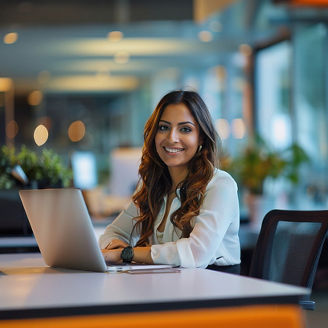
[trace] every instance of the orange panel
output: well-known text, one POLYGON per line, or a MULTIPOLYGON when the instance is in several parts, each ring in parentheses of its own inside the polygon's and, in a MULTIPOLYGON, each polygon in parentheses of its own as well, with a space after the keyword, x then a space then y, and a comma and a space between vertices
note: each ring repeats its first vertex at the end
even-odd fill
POLYGON ((7 320, 0 321, 0 326, 10 328, 33 328, 37 327, 50 328, 103 328, 107 327, 124 328, 143 328, 147 327, 168 328, 218 327, 223 328, 237 328, 241 327, 246 328, 303 328, 305 327, 301 309, 297 306, 270 305, 266 306, 249 306, 230 308, 204 309, 171 311, 139 313, 104 315, 96 315, 65 317, 35 319, 7 320))
POLYGON ((290 2, 292 5, 301 6, 328 6, 328 0, 291 0, 290 2))

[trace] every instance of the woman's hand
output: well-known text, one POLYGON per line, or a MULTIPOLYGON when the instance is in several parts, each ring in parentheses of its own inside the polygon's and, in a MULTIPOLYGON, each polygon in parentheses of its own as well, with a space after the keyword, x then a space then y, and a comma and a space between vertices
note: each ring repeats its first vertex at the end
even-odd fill
POLYGON ((122 263, 121 255, 122 249, 123 248, 116 248, 118 249, 106 250, 108 249, 103 249, 101 250, 104 258, 107 263, 113 264, 117 264, 122 263))
MULTIPOLYGON (((106 248, 101 250, 103 255, 106 262, 113 264, 118 264, 122 263, 121 255, 123 248, 129 246, 128 244, 118 239, 113 239, 106 247, 106 248)), ((134 247, 134 253, 133 262, 139 263, 152 264, 153 264, 153 262, 151 256, 151 249, 150 245, 145 247, 134 247)))
POLYGON ((119 239, 114 239, 104 248, 107 250, 111 250, 119 248, 124 248, 130 245, 128 244, 123 241, 119 239))
POLYGON ((121 263, 122 263, 121 255, 122 249, 130 245, 119 239, 114 239, 103 249, 101 250, 103 255, 106 262, 114 264, 121 263))

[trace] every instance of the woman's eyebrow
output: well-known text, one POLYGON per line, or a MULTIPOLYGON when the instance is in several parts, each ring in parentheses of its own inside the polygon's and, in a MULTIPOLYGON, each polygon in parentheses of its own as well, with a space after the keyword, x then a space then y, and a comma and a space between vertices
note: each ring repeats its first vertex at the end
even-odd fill
MULTIPOLYGON (((196 125, 192 122, 190 121, 186 121, 184 122, 179 122, 178 125, 190 124, 194 126, 196 125)), ((171 122, 169 122, 165 120, 160 120, 160 122, 163 122, 167 124, 171 125, 171 122)))

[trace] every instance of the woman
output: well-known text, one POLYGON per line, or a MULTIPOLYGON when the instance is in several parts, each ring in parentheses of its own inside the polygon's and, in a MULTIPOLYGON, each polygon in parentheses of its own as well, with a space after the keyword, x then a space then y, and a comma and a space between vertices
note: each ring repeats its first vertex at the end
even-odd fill
POLYGON ((235 272, 239 271, 240 255, 240 247, 238 235, 239 225, 239 209, 236 183, 228 173, 215 168, 217 144, 217 136, 206 105, 197 93, 190 91, 173 91, 162 98, 144 128, 144 144, 139 172, 140 182, 130 204, 106 229, 99 241, 106 261, 112 263, 127 262, 169 264, 185 267, 201 267, 235 272))

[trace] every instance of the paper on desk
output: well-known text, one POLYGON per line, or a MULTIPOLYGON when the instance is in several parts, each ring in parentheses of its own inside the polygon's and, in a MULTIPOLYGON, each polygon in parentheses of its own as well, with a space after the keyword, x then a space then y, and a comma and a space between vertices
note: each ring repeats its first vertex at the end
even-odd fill
POLYGON ((172 265, 168 265, 162 264, 164 265, 159 264, 155 264, 151 265, 143 264, 139 265, 135 264, 130 264, 132 265, 116 265, 108 266, 107 269, 108 272, 128 272, 126 271, 132 272, 137 271, 141 272, 142 271, 146 271, 153 270, 153 271, 166 269, 172 269, 173 267, 172 265))

